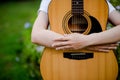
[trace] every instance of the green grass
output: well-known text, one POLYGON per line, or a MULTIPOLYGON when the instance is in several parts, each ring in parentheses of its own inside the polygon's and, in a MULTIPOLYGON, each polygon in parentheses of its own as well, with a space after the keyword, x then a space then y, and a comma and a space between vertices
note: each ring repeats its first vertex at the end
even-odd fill
POLYGON ((33 22, 33 20, 34 20, 37 13, 36 13, 37 11, 38 3, 32 2, 23 2, 19 3, 7 3, 3 5, 1 5, 0 10, 0 15, 1 13, 0 18, 1 18, 0 21, 0 38, 2 43, 0 43, 1 46, 0 49, 4 51, 1 52, 9 53, 10 52, 6 52, 16 47, 16 43, 19 43, 21 39, 21 33, 24 27, 24 24, 27 22, 33 22), (6 49, 8 50, 3 50, 6 49))
MULTIPOLYGON (((34 1, 30 2, 17 2, 1 3, 0 6, 0 80, 35 80, 34 76, 32 72, 31 70, 27 70, 30 68, 28 68, 29 66, 25 63, 23 63, 19 57, 21 54, 23 49, 24 43, 23 45, 24 34, 23 36, 23 31, 25 31, 24 27, 25 23, 29 22, 32 25, 37 15, 37 10, 39 7, 40 1, 34 1), (32 77, 28 75, 33 75, 33 77, 32 77), (31 72, 27 72, 27 71, 31 71, 31 72)), ((31 34, 27 35, 30 36, 30 35, 31 34)))

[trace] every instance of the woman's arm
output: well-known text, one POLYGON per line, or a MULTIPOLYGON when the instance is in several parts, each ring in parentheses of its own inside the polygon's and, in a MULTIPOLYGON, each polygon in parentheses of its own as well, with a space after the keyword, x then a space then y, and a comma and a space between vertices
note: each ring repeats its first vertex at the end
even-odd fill
POLYGON ((31 35, 31 41, 36 44, 41 45, 48 47, 52 47, 50 46, 53 44, 53 40, 58 37, 62 37, 62 35, 51 31, 46 29, 48 28, 48 14, 46 12, 40 11, 40 14, 39 12, 38 16, 35 21, 33 27, 31 35))
POLYGON ((117 25, 115 26, 120 25, 120 12, 119 12, 115 10, 113 11, 109 14, 109 20, 112 24, 113 22, 113 25, 117 25))
POLYGON ((92 34, 91 33, 90 37, 94 37, 92 38, 94 39, 92 45, 97 44, 111 43, 115 42, 120 41, 120 13, 117 11, 116 10, 112 11, 109 15, 109 21, 112 22, 115 26, 113 28, 100 33, 92 34))
POLYGON ((112 23, 116 25, 115 27, 114 25, 114 28, 98 33, 95 33, 88 35, 79 34, 75 33, 69 35, 63 36, 65 37, 60 37, 55 39, 56 42, 53 43, 52 46, 57 49, 59 50, 60 49, 74 49, 72 50, 84 48, 88 46, 95 45, 105 44, 112 43, 119 41, 120 41, 120 13, 116 11, 114 11, 109 14, 109 19, 112 23))

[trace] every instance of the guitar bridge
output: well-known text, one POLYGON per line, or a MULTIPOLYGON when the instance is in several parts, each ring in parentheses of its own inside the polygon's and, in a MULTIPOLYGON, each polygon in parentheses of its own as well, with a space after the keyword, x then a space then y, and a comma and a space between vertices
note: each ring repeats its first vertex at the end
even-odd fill
POLYGON ((93 58, 94 54, 93 56, 93 53, 89 53, 81 52, 64 52, 63 55, 64 59, 65 58, 76 60, 82 60, 86 59, 93 58))

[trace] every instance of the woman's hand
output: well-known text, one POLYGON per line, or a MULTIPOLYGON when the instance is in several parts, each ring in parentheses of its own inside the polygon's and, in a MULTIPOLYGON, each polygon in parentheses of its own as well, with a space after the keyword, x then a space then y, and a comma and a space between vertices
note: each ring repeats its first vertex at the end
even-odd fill
POLYGON ((89 41, 88 35, 86 35, 75 33, 71 33, 73 34, 66 34, 62 37, 55 39, 53 45, 52 43, 52 47, 56 48, 56 50, 66 50, 67 49, 71 50, 75 50, 83 48, 88 46, 90 42, 89 41))
POLYGON ((114 50, 118 48, 116 47, 120 44, 116 43, 111 43, 113 44, 105 44, 93 46, 86 47, 87 50, 100 52, 109 52, 110 50, 114 50))
POLYGON ((91 40, 90 42, 91 38, 88 37, 90 36, 81 34, 73 33, 71 34, 66 34, 62 37, 55 39, 53 45, 52 43, 52 47, 53 47, 57 50, 75 50, 85 48, 88 50, 95 51, 105 52, 109 52, 109 50, 113 50, 116 49, 118 44, 116 43, 110 44, 106 44, 100 45, 90 46, 91 40))

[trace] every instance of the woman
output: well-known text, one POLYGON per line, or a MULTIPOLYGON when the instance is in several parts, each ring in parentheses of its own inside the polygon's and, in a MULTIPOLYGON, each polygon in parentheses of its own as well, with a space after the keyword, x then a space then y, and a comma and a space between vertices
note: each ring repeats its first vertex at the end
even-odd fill
MULTIPOLYGON (((49 30, 48 27, 49 23, 48 14, 48 6, 51 0, 42 0, 38 15, 33 26, 31 37, 32 42, 36 44, 41 45, 52 48, 55 48, 57 50, 76 50, 85 48, 89 50, 96 51, 104 52, 108 52, 112 49, 116 49, 116 44, 112 44, 120 41, 120 13, 117 11, 115 9, 109 2, 107 2, 109 6, 109 17, 108 17, 110 22, 112 22, 115 26, 112 28, 108 30, 102 32, 90 34, 88 35, 80 34, 76 33, 66 34, 63 35, 49 30)), ((108 76, 109 79, 103 79, 106 80, 110 80, 110 79, 108 76)), ((45 79, 48 80, 54 80, 52 79, 45 79)), ((102 69, 100 72, 104 72, 102 69)), ((47 65, 47 67, 51 67, 49 66, 47 65)), ((112 69, 114 66, 113 64, 112 69)), ((58 79, 53 79, 56 80, 58 79)), ((70 79, 73 80, 75 79, 70 79)), ((102 79, 97 79, 100 80, 102 79)), ((96 80, 95 78, 94 80, 96 80)), ((116 75, 116 72, 115 73, 116 75)))
POLYGON ((111 22, 115 25, 114 28, 105 31, 100 33, 96 33, 88 35, 78 34, 75 33, 71 34, 65 36, 54 32, 53 31, 47 30, 49 23, 47 11, 50 0, 43 0, 41 3, 41 4, 38 15, 33 26, 32 35, 31 39, 33 43, 41 45, 48 47, 56 48, 56 50, 65 49, 70 49, 74 50, 79 49, 86 47, 89 49, 92 50, 102 51, 107 52, 111 49, 116 49, 116 44, 111 44, 99 46, 93 46, 91 45, 97 45, 101 44, 114 43, 120 40, 120 13, 117 11, 115 9, 108 1, 109 7, 109 21, 111 22), (87 47, 88 46, 92 46, 92 47, 87 47), (75 38, 73 37, 77 37, 77 39, 75 38))

